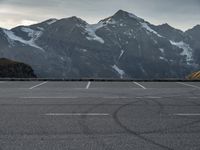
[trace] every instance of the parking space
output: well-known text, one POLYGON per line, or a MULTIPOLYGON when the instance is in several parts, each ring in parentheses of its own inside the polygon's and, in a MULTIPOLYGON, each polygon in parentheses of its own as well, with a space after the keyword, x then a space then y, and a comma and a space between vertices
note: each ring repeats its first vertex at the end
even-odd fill
POLYGON ((47 88, 51 89, 54 88, 52 89, 63 88, 61 89, 69 88, 73 88, 71 89, 78 88, 86 88, 88 82, 67 82, 61 81, 59 82, 48 82, 43 85, 38 87, 38 88, 47 89, 47 88))
POLYGON ((30 149, 43 149, 54 150, 53 146, 57 145, 56 149, 80 149, 86 150, 91 149, 103 149, 130 150, 134 149, 155 150, 160 150, 164 149, 171 150, 188 150, 188 148, 196 150, 200 150, 200 137, 199 131, 200 129, 200 101, 200 84, 196 82, 89 82, 53 82, 49 81, 29 82, 11 82, 5 81, 0 83, 0 130, 0 148, 7 149, 25 150, 30 149), (80 146, 80 140, 83 145, 92 144, 84 148, 80 146), (60 148, 60 144, 65 147, 60 148), (186 143, 186 146, 181 143, 186 143))
POLYGON ((1 82, 0 83, 0 89, 18 89, 22 88, 27 89, 31 87, 41 83, 40 81, 3 81, 1 82))
POLYGON ((189 84, 200 87, 200 82, 187 82, 187 84, 189 84))
MULTIPOLYGON (((140 84, 147 88, 156 88, 154 89, 158 88, 156 89, 163 88, 191 88, 193 87, 189 86, 188 85, 183 83, 182 85, 181 82, 140 82, 140 84)), ((191 83, 189 84, 193 85, 193 83, 191 83)))
POLYGON ((127 89, 125 88, 132 89, 158 89, 169 88, 167 89, 174 88, 180 89, 183 88, 200 88, 200 82, 91 82, 93 81, 85 82, 72 82, 74 81, 69 82, 65 81, 56 82, 46 81, 48 82, 38 81, 0 81, 0 89, 10 89, 8 88, 15 89, 21 89, 19 88, 26 89, 72 89, 105 89, 103 88, 114 89, 120 88, 127 89))
POLYGON ((133 83, 135 82, 91 82, 90 88, 142 88, 136 84, 133 83))

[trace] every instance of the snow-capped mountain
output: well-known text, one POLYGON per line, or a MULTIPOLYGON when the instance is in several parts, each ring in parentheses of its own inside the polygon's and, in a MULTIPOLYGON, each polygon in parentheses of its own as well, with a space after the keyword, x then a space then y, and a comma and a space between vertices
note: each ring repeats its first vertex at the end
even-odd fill
POLYGON ((156 26, 130 13, 120 10, 116 14, 103 20, 96 24, 89 24, 80 18, 74 17, 66 18, 58 20, 56 19, 51 19, 35 25, 27 26, 20 26, 10 30, 0 29, 0 57, 8 58, 26 63, 31 65, 38 77, 72 78, 136 78, 140 79, 165 78, 183 78, 190 72, 199 68, 200 60, 200 41, 198 40, 200 36, 200 27, 198 26, 185 32, 174 28, 167 24, 156 26))

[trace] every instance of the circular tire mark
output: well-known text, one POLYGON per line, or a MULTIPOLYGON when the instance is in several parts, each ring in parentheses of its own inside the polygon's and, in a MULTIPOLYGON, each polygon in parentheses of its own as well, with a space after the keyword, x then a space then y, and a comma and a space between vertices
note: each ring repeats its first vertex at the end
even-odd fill
MULTIPOLYGON (((188 123, 186 123, 179 125, 173 126, 175 127, 167 128, 160 129, 148 131, 144 132, 146 131, 142 132, 139 132, 139 134, 148 134, 163 133, 167 133, 167 131, 175 129, 179 129, 189 126, 194 125, 198 123, 200 123, 200 120, 199 119, 188 123)), ((157 112, 160 114, 165 114, 165 115, 167 114, 163 112, 164 108, 164 105, 159 102, 155 100, 151 100, 154 102, 158 104, 160 108, 161 109, 157 112)), ((180 118, 186 118, 183 116, 176 116, 180 118)))
MULTIPOLYGON (((80 126, 81 125, 83 133, 87 135, 98 135, 100 134, 96 134, 96 132, 94 130, 90 129, 86 122, 87 121, 87 117, 89 116, 81 116, 81 120, 79 122, 80 126)), ((84 113, 90 113, 92 112, 99 107, 103 105, 106 105, 107 100, 104 100, 103 102, 96 104, 92 107, 86 110, 84 113)), ((114 149, 112 147, 107 145, 103 140, 101 140, 97 143, 101 146, 103 146, 104 149, 106 150, 110 150, 114 149)), ((131 103, 136 103, 140 100, 135 100, 137 101, 135 101, 131 103)), ((106 134, 102 134, 100 135, 105 135, 106 134)), ((92 136, 92 140, 94 139, 92 136)))
POLYGON ((132 104, 133 103, 129 103, 125 104, 120 107, 114 112, 113 117, 117 124, 122 128, 128 133, 137 137, 140 139, 141 139, 149 143, 157 146, 164 149, 169 150, 173 150, 173 149, 169 147, 156 142, 148 138, 147 138, 139 133, 130 129, 122 123, 118 117, 118 112, 119 114, 120 110, 132 104))

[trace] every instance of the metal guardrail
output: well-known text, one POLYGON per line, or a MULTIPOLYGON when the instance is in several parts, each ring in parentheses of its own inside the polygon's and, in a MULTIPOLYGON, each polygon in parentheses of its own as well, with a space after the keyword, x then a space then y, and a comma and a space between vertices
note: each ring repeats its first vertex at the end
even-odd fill
POLYGON ((0 81, 76 81, 74 82, 83 81, 88 81, 105 82, 130 82, 134 81, 141 82, 200 82, 200 80, 196 80, 182 79, 172 79, 174 78, 166 79, 115 79, 109 78, 109 79, 93 78, 95 79, 91 78, 74 79, 51 78, 0 78, 0 81))

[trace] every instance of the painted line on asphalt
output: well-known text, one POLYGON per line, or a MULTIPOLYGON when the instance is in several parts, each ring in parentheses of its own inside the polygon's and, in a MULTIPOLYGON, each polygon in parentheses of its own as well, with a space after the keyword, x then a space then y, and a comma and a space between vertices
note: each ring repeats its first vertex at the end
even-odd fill
POLYGON ((89 88, 91 84, 91 82, 89 81, 86 86, 86 89, 90 89, 89 88))
POLYGON ((161 99, 162 97, 150 96, 145 98, 149 99, 161 99))
POLYGON ((48 113, 43 115, 47 116, 110 116, 110 114, 104 113, 48 113))
POLYGON ((198 86, 197 86, 190 84, 180 82, 176 82, 176 83, 190 87, 191 87, 195 88, 200 89, 200 87, 198 86))
POLYGON ((19 98, 26 99, 75 99, 80 97, 21 97, 19 98))
POLYGON ((41 83, 29 88, 30 90, 38 87, 43 85, 47 83, 48 82, 43 82, 41 83))
POLYGON ((156 97, 152 96, 147 96, 149 97, 136 97, 136 99, 161 99, 163 97, 158 97, 154 96, 156 97))
POLYGON ((200 113, 190 113, 192 114, 188 113, 179 113, 175 114, 172 115, 176 116, 200 116, 200 113))
MULTIPOLYGON (((89 98, 87 97, 20 97, 18 98, 25 99, 72 99, 85 98, 89 98)), ((95 98, 96 100, 96 98, 111 99, 123 99, 134 98, 132 97, 88 97, 91 98, 95 98)))
POLYGON ((21 99, 71 99, 86 98, 95 98, 110 99, 128 99, 132 98, 141 99, 160 99, 163 97, 152 97, 154 96, 150 97, 151 96, 147 97, 124 97, 116 96, 112 96, 108 97, 110 96, 106 97, 77 97, 73 96, 75 97, 71 96, 73 97, 18 97, 21 99))
POLYGON ((137 82, 132 82, 143 89, 147 89, 147 88, 137 82))
POLYGON ((200 99, 200 97, 188 97, 191 99, 200 99))
POLYGON ((118 96, 120 97, 116 96, 111 97, 113 96, 109 97, 100 97, 98 98, 109 99, 124 99, 133 98, 131 97, 122 97, 118 96))

